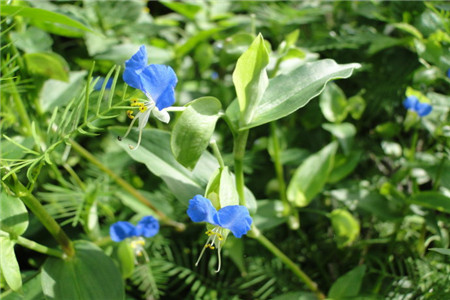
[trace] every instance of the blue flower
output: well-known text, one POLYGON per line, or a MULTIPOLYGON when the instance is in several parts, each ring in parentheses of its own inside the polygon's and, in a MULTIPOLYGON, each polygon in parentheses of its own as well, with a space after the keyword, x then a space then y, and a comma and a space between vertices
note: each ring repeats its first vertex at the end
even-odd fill
MULTIPOLYGON (((95 91, 99 91, 101 90, 105 80, 105 78, 100 76, 99 75, 98 80, 95 85, 94 88, 95 91)), ((111 89, 113 81, 112 78, 109 78, 105 86, 105 90, 111 89)))
POLYGON ((137 149, 140 144, 143 129, 147 123, 151 112, 156 118, 165 123, 170 122, 170 116, 166 109, 174 104, 175 98, 174 89, 177 83, 177 76, 170 66, 155 64, 147 65, 147 51, 143 44, 139 49, 130 59, 125 62, 125 70, 123 74, 124 81, 130 86, 140 90, 147 96, 147 100, 140 102, 133 100, 131 106, 138 107, 140 111, 133 117, 133 111, 130 110, 127 112, 132 121, 124 137, 128 135, 135 121, 138 120, 139 138, 136 147, 130 145, 130 149, 137 149))
POLYGON ((432 106, 430 104, 426 103, 421 103, 416 96, 408 96, 403 102, 403 104, 406 109, 414 111, 421 117, 428 115, 432 110, 432 106))
POLYGON ((111 225, 110 230, 110 236, 113 241, 119 242, 127 238, 134 237, 145 237, 147 238, 152 237, 158 233, 159 229, 159 222, 154 217, 150 216, 145 216, 140 220, 136 226, 135 226, 129 222, 123 221, 119 221, 111 225))
POLYGON ((206 243, 201 252, 196 264, 198 264, 206 248, 214 249, 218 248, 218 260, 219 260, 217 272, 220 270, 221 264, 220 252, 224 239, 230 230, 235 237, 240 238, 249 231, 252 223, 252 219, 247 208, 241 205, 232 205, 223 207, 216 211, 210 200, 200 195, 195 195, 189 202, 187 213, 193 222, 206 222, 215 226, 213 229, 207 231, 208 238, 206 243))

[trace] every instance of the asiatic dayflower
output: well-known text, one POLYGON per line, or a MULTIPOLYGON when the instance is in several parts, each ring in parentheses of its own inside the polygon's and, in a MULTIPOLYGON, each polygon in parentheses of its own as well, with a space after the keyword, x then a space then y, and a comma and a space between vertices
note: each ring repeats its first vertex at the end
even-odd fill
POLYGON ((148 238, 152 237, 158 233, 159 229, 159 221, 152 216, 144 216, 138 223, 136 226, 126 221, 119 221, 115 223, 110 226, 110 236, 113 241, 119 242, 128 238, 132 238, 130 242, 131 246, 134 250, 136 255, 141 256, 143 252, 145 243, 144 237, 148 238))
POLYGON ((409 110, 414 111, 421 117, 423 117, 427 115, 432 111, 432 107, 430 104, 426 103, 419 102, 419 99, 415 96, 408 96, 403 102, 404 107, 409 110))
POLYGON ((139 49, 130 59, 125 62, 125 69, 123 75, 123 80, 131 87, 141 90, 146 96, 147 100, 138 101, 137 99, 132 100, 131 106, 139 108, 138 113, 134 116, 132 110, 127 111, 127 115, 132 119, 132 121, 124 137, 128 135, 135 121, 139 120, 138 124, 139 136, 136 147, 129 145, 130 149, 137 149, 140 144, 143 129, 147 123, 151 113, 162 122, 167 123, 170 121, 170 115, 166 109, 174 104, 175 100, 175 94, 174 89, 177 83, 177 77, 173 69, 169 66, 157 64, 153 64, 147 65, 147 51, 143 44, 139 49))
POLYGON ((218 252, 218 268, 215 272, 219 272, 221 267, 221 249, 224 242, 224 238, 230 231, 235 237, 240 238, 249 231, 252 223, 252 219, 246 206, 238 205, 232 205, 223 207, 218 210, 213 206, 210 200, 200 195, 195 195, 189 202, 187 213, 193 222, 206 222, 214 226, 212 229, 206 231, 208 238, 203 248, 195 265, 197 266, 206 248, 213 249, 217 248, 218 252))

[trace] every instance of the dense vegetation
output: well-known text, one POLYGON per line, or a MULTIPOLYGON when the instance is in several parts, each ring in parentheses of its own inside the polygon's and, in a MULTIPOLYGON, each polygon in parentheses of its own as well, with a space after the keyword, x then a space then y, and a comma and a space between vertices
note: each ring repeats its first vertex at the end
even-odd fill
POLYGON ((2 299, 312 299, 448 299, 450 295, 450 120, 450 5, 445 2, 393 1, 182 1, 1 1, 1 153, 0 262, 2 299), (240 238, 223 220, 209 219, 209 225, 194 223, 197 212, 185 214, 195 194, 210 198, 215 218, 229 205, 251 215, 253 227, 240 238), (145 77, 146 62, 132 68, 129 61, 139 50, 148 52, 148 64, 166 65, 153 70, 160 76, 145 77), (161 106, 170 96, 174 85, 176 104, 161 106), (115 236, 111 228, 132 230, 115 236), (134 71, 131 84, 123 72, 134 71), (131 122, 137 121, 129 135, 125 134, 131 122), (139 80, 152 87, 148 91, 139 80))

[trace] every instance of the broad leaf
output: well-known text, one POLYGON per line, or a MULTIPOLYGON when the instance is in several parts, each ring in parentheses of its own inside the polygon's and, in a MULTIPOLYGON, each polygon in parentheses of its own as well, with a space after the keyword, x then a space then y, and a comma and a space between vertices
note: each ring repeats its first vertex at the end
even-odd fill
MULTIPOLYGON (((145 129, 142 134, 143 138, 140 146, 135 150, 130 150, 129 144, 135 145, 137 140, 137 130, 133 129, 127 138, 123 139, 119 144, 133 159, 144 164, 152 173, 161 178, 168 186, 177 199, 185 203, 196 194, 203 194, 204 189, 213 171, 219 168, 215 158, 210 153, 205 151, 192 172, 177 162, 170 149, 170 134, 164 131, 152 129, 145 129)), ((110 129, 116 136, 123 136, 126 128, 114 127, 110 129)))
POLYGON ((0 236, 0 270, 5 280, 8 285, 12 290, 17 291, 21 290, 22 284, 22 280, 19 266, 14 251, 14 242, 7 237, 0 236))
POLYGON ((208 146, 216 124, 221 108, 221 103, 215 97, 203 97, 190 102, 189 104, 178 119, 173 129, 171 139, 171 147, 176 160, 184 166, 191 169, 195 166, 204 151, 208 146))
POLYGON ((49 78, 67 82, 69 79, 69 68, 67 63, 63 58, 58 55, 54 53, 29 53, 24 55, 24 59, 26 63, 29 72, 35 75, 43 76, 49 78))
POLYGON ((345 95, 343 91, 334 83, 329 83, 325 88, 323 92, 320 96, 319 104, 322 112, 325 118, 330 122, 334 122, 339 123, 343 121, 347 117, 348 111, 348 103, 345 95))
POLYGON ((2 190, 1 196, 0 207, 0 229, 14 235, 22 235, 26 230, 29 224, 28 219, 28 213, 26 208, 23 202, 18 198, 13 197, 8 195, 2 190))
POLYGON ((333 142, 318 152, 308 157, 296 170, 288 186, 287 192, 288 200, 292 202, 295 205, 300 207, 307 206, 318 193, 320 192, 327 181, 328 176, 333 166, 334 158, 337 148, 337 143, 333 142))
POLYGON ((42 267, 42 272, 41 279, 43 291, 47 299, 66 299, 64 300, 76 299, 93 300, 104 299, 115 300, 113 299, 123 300, 125 295, 123 281, 120 272, 114 263, 102 250, 92 243, 85 241, 79 241, 74 243, 76 252, 75 256, 64 259, 49 257, 42 267))
POLYGON ((71 37, 81 37, 85 31, 91 32, 91 29, 90 29, 81 23, 68 17, 68 16, 43 9, 27 7, 23 6, 1 5, 0 14, 2 16, 20 16, 26 18, 28 18, 33 25, 54 34, 71 37))
MULTIPOLYGON (((340 65, 333 60, 328 59, 307 63, 299 67, 290 73, 285 75, 280 75, 270 80, 269 85, 264 94, 261 101, 258 106, 252 119, 245 125, 238 129, 242 130, 247 129, 261 125, 284 117, 294 112, 305 105, 312 99, 320 94, 323 90, 327 82, 334 79, 350 77, 354 69, 361 67, 356 63, 340 65)), ((236 116, 237 105, 234 101, 227 109, 227 115, 236 127, 236 116)))
POLYGON ((331 287, 327 296, 332 299, 346 299, 352 297, 354 297, 358 295, 360 291, 364 275, 365 275, 366 267, 365 265, 360 265, 345 274, 337 279, 336 281, 331 287))
POLYGON ((450 198, 438 192, 430 191, 425 192, 421 192, 416 194, 411 197, 410 202, 413 204, 419 205, 428 208, 443 212, 450 213, 450 198))
POLYGON ((268 85, 268 76, 266 70, 269 60, 269 56, 265 46, 264 40, 261 34, 259 34, 250 46, 248 50, 241 55, 236 64, 236 67, 233 73, 233 82, 235 87, 240 110, 240 118, 241 126, 250 123, 261 99, 268 85))

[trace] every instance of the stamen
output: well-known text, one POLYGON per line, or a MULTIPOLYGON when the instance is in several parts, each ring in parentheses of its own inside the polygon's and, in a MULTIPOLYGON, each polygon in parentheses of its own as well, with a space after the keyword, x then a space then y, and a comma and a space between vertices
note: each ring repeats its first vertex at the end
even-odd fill
POLYGON ((131 119, 134 119, 133 112, 132 110, 128 110, 127 112, 127 116, 131 119))

